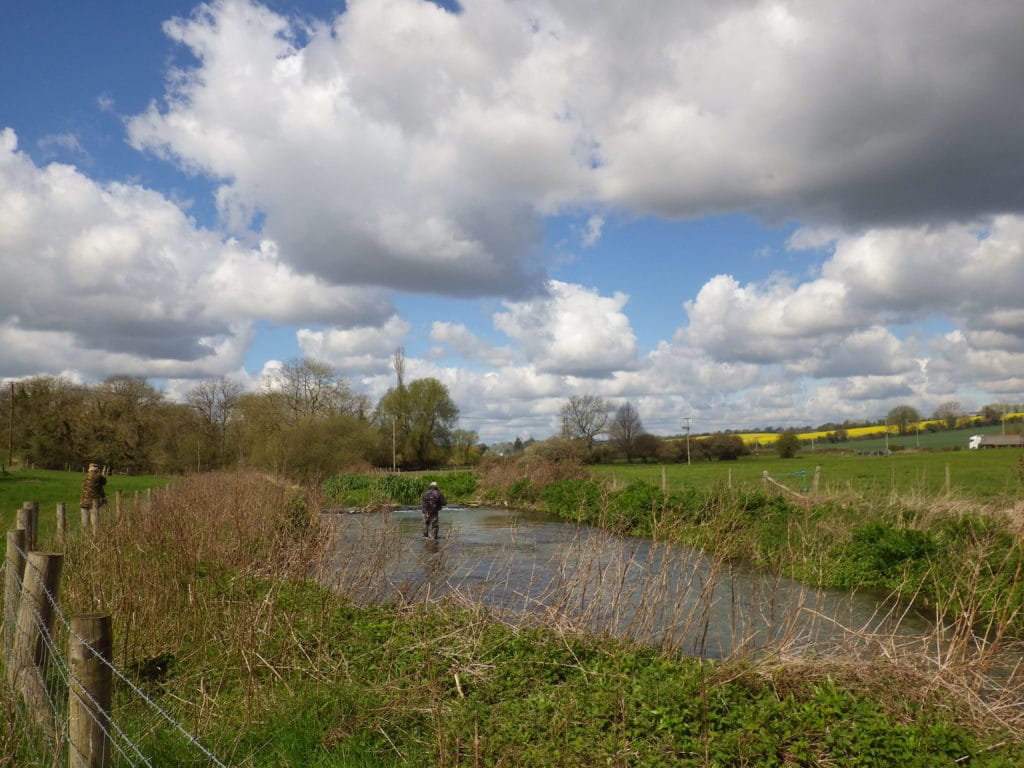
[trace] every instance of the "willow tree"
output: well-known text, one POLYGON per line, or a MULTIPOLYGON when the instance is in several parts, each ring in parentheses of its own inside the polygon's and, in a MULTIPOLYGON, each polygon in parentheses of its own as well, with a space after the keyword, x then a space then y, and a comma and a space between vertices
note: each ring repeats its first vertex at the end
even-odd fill
POLYGON ((451 398, 447 387, 435 378, 423 378, 388 390, 378 403, 375 417, 383 437, 392 439, 394 462, 406 467, 425 468, 439 466, 448 458, 452 443, 452 434, 458 420, 459 410, 451 398))

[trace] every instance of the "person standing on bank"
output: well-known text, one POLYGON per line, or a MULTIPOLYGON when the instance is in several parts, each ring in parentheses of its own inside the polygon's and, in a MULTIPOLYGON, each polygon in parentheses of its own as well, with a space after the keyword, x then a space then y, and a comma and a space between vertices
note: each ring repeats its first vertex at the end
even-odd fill
POLYGON ((83 481, 80 499, 80 506, 83 521, 88 521, 94 501, 98 509, 106 504, 105 488, 106 478, 102 473, 99 466, 94 463, 90 463, 85 477, 83 481))
POLYGON ((439 512, 447 503, 445 497, 439 490, 436 482, 431 482, 427 491, 421 497, 421 508, 423 516, 423 537, 438 540, 439 522, 438 518, 439 512))

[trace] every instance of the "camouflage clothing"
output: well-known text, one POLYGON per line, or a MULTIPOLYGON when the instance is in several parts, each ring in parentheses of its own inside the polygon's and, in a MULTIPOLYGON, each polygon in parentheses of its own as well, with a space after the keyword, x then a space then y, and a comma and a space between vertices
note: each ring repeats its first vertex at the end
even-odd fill
POLYGON ((438 538, 439 528, 438 516, 440 509, 446 505, 446 499, 436 486, 436 484, 432 484, 430 488, 421 496, 421 509, 423 516, 423 537, 438 538))
POLYGON ((84 479, 80 499, 80 507, 83 509, 91 509, 93 501, 96 501, 98 506, 102 506, 106 503, 106 499, 104 487, 106 483, 106 479, 98 468, 89 470, 84 479))

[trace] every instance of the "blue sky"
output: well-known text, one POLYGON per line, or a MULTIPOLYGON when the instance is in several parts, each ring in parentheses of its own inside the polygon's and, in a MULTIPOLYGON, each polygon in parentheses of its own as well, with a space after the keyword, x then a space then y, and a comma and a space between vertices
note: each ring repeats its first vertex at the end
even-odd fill
POLYGON ((279 362, 306 355, 330 363, 374 400, 393 383, 392 352, 405 347, 408 376, 444 380, 462 412, 461 424, 489 442, 555 433, 559 405, 576 393, 633 403, 650 432, 677 434, 686 416, 699 431, 882 417, 893 405, 910 404, 926 413, 951 400, 970 410, 991 402, 1024 402, 1024 133, 1024 102, 1017 96, 1024 73, 1024 7, 1018 3, 757 1, 605 2, 474 0, 447 7, 422 0, 150 2, 39 2, 8 7, 0 24, 0 269, 0 379, 49 374, 91 383, 116 374, 145 375, 177 399, 202 379, 227 375, 251 389, 266 385, 279 362))

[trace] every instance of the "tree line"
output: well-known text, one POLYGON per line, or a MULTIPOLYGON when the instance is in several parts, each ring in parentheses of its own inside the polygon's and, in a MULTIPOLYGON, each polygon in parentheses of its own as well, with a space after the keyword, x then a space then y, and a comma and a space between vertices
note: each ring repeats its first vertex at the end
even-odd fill
POLYGON ((348 468, 422 469, 475 462, 483 450, 475 432, 458 429, 459 410, 444 383, 429 377, 406 382, 400 351, 396 353, 397 383, 375 404, 331 366, 308 358, 288 361, 255 392, 245 392, 240 384, 224 377, 201 381, 188 392, 184 402, 173 402, 143 378, 116 375, 97 385, 80 385, 63 376, 39 376, 5 384, 0 392, 0 429, 8 444, 4 463, 50 469, 79 469, 92 460, 108 466, 115 472, 172 474, 235 467, 261 469, 300 479, 323 477, 348 468))

